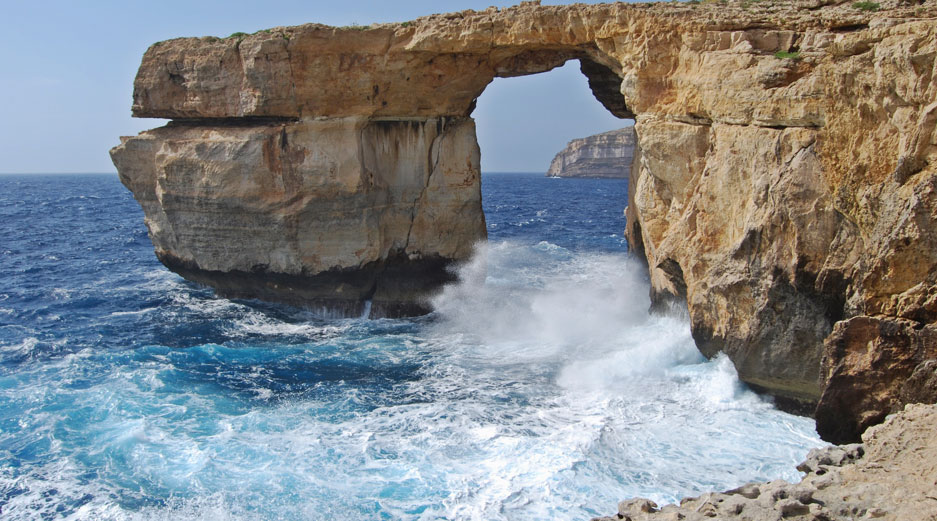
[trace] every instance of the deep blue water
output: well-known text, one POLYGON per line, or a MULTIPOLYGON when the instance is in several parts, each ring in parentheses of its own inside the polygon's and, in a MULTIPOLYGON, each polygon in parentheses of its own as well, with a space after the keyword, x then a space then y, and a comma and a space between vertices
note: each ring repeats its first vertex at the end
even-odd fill
POLYGON ((623 232, 624 180, 548 179, 538 175, 484 175, 483 194, 490 241, 460 272, 462 281, 439 294, 431 316, 396 320, 325 319, 303 310, 257 302, 225 300, 168 272, 155 260, 139 208, 114 175, 0 176, 0 512, 4 519, 577 519, 614 513, 617 501, 637 494, 663 502, 748 481, 798 477, 792 466, 819 442, 809 420, 781 413, 740 385, 727 359, 704 360, 693 346, 686 317, 648 316, 647 285, 641 268, 627 259, 623 232))

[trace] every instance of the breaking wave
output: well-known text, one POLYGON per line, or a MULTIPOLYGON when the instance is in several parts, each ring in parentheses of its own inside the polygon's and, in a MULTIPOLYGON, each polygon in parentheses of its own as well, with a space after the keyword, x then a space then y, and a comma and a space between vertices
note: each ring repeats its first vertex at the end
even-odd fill
MULTIPOLYGON (((794 466, 818 441, 810 420, 782 413, 739 383, 732 365, 724 356, 706 361, 693 346, 686 314, 648 315, 648 287, 641 268, 625 257, 612 225, 599 223, 547 241, 498 234, 459 270, 459 280, 435 297, 431 316, 404 320, 329 319, 295 308, 223 299, 179 279, 156 264, 148 245, 118 240, 139 233, 136 228, 96 229, 100 242, 120 245, 98 264, 79 257, 69 265, 46 257, 71 258, 51 241, 38 248, 35 237, 13 237, 10 249, 32 256, 49 275, 43 298, 35 297, 21 258, 0 267, 13 283, 2 290, 5 313, 0 313, 0 508, 4 519, 461 519, 472 520, 583 519, 614 512, 618 500, 640 495, 664 502, 749 481, 798 477, 794 466)), ((485 196, 491 227, 507 229, 530 219, 525 204, 547 217, 559 212, 549 205, 514 201, 492 181, 485 196)), ((98 205, 124 222, 140 222, 130 196, 101 181, 101 200, 72 198, 61 204, 98 205)), ((574 182, 568 186, 609 189, 610 184, 574 182)), ((535 180, 554 186, 574 180, 535 180)))

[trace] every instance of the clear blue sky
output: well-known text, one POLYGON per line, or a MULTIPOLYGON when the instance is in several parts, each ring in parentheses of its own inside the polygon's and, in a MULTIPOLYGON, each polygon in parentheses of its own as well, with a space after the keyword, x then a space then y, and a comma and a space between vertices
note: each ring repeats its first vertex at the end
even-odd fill
MULTIPOLYGON (((409 20, 429 13, 512 5, 488 0, 391 2, 367 0, 345 0, 322 2, 306 0, 252 1, 108 0, 83 2, 35 0, 5 3, 0 24, 0 153, 0 173, 69 172, 114 172, 107 153, 124 136, 164 124, 162 120, 130 118, 132 82, 144 51, 153 42, 181 36, 227 35, 237 31, 250 32, 269 27, 314 22, 343 25, 409 20)), ((545 171, 554 154, 570 139, 625 126, 631 121, 615 119, 592 97, 575 61, 562 68, 541 75, 495 80, 481 97, 475 112, 484 171, 545 171)))

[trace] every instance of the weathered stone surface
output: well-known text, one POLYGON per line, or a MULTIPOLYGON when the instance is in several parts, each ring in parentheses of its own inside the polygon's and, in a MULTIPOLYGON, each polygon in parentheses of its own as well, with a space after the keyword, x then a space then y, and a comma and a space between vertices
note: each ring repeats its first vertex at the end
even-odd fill
POLYGON ((548 170, 547 176, 556 177, 587 177, 610 178, 628 178, 633 157, 635 141, 634 131, 631 126, 620 129, 602 133, 570 141, 567 146, 554 157, 548 170))
MULTIPOLYGON (((839 431, 821 427, 823 433, 835 440, 857 439, 860 430, 902 404, 898 394, 910 370, 896 366, 867 375, 863 366, 846 368, 856 357, 836 361, 830 356, 821 372, 824 341, 840 320, 872 315, 885 320, 911 320, 915 329, 934 323, 937 271, 937 233, 935 101, 935 24, 933 19, 903 19, 892 12, 845 29, 772 33, 771 40, 779 45, 791 38, 799 60, 775 58, 764 34, 752 30, 692 37, 682 32, 686 46, 668 63, 684 86, 669 85, 650 115, 629 99, 629 106, 637 115, 638 152, 632 172, 628 233, 630 242, 647 256, 655 300, 686 297, 697 342, 704 354, 726 351, 747 383, 776 395, 781 406, 807 412, 821 396, 842 398, 817 410, 818 421, 854 425, 839 431), (863 398, 870 384, 880 388, 879 399, 863 398), (722 43, 708 48, 709 37, 722 43), (843 374, 865 375, 846 379, 843 374)), ((930 2, 920 12, 933 13, 930 2)), ((628 76, 622 89, 628 99, 628 76)))
POLYGON ((922 332, 937 319, 937 2, 909 3, 887 0, 877 12, 817 1, 540 6, 531 1, 514 8, 435 15, 405 23, 341 29, 315 25, 275 29, 240 38, 170 40, 149 48, 135 82, 134 115, 184 121, 131 139, 113 151, 120 173, 142 203, 158 253, 171 267, 226 290, 276 298, 285 279, 300 297, 359 301, 384 286, 373 281, 429 262, 433 274, 415 289, 396 276, 385 301, 402 306, 445 278, 438 266, 463 258, 484 232, 478 197, 478 160, 470 115, 476 99, 492 79, 545 71, 577 58, 597 99, 616 115, 635 118, 638 141, 629 184, 628 233, 632 248, 648 262, 654 301, 686 298, 695 338, 704 354, 726 351, 745 382, 775 395, 786 407, 807 412, 824 396, 818 413, 841 425, 844 438, 903 402, 918 354, 876 373, 875 399, 863 399, 864 360, 879 357, 833 356, 839 332, 876 351, 892 344, 867 341, 844 331, 860 316, 922 332), (269 165, 299 165, 301 176, 284 175, 290 168, 269 165), (446 117, 446 130, 429 131, 446 117))
POLYGON ((855 439, 868 427, 880 422, 889 413, 900 410, 904 403, 924 401, 931 403, 937 401, 937 393, 933 389, 934 360, 937 356, 937 324, 929 324, 923 327, 913 320, 861 316, 838 322, 832 334, 826 339, 823 362, 824 380, 827 384, 817 408, 817 430, 825 439, 833 441, 847 441, 855 439))
MULTIPOLYGON (((338 28, 315 24, 276 28, 237 38, 181 38, 153 44, 146 53, 134 84, 134 116, 172 118, 401 116, 420 117, 469 115, 476 99, 492 79, 544 72, 578 58, 596 96, 612 113, 624 117, 639 113, 655 113, 680 118, 701 117, 719 121, 770 124, 814 124, 820 122, 823 99, 811 99, 812 90, 791 98, 770 89, 802 77, 811 68, 775 60, 771 53, 804 43, 819 48, 831 44, 837 27, 853 28, 867 24, 874 14, 839 5, 812 11, 797 3, 766 3, 757 7, 618 3, 597 5, 540 6, 538 2, 523 2, 517 7, 433 15, 404 23, 338 28), (771 106, 783 101, 781 110, 771 106), (692 100, 676 94, 692 94, 692 100), (695 74, 704 67, 706 76, 695 74)), ((912 16, 912 8, 891 15, 912 16)))
POLYGON ((815 130, 800 128, 779 129, 714 123, 706 126, 674 122, 643 123, 639 120, 642 152, 637 174, 632 176, 635 203, 629 206, 630 218, 640 227, 656 299, 668 294, 687 298, 695 339, 702 352, 710 357, 724 350, 735 364, 742 379, 762 389, 768 389, 785 399, 810 403, 819 395, 820 346, 840 313, 838 288, 819 288, 806 254, 822 254, 848 224, 828 203, 817 174, 822 169, 815 152, 815 130))
POLYGON ((352 118, 237 125, 173 124, 130 138, 111 152, 123 183, 130 188, 143 208, 157 255, 171 269, 232 296, 256 297, 360 313, 366 300, 373 300, 372 312, 379 316, 427 312, 422 300, 453 276, 446 270, 450 262, 468 258, 475 242, 485 238, 473 120, 461 118, 439 118, 417 121, 380 121, 352 118))
POLYGON ((712 493, 682 500, 679 505, 666 505, 660 508, 648 499, 636 499, 621 501, 618 515, 600 518, 595 521, 659 521, 670 520, 701 521, 710 519, 760 521, 851 521, 857 519, 880 519, 888 521, 937 520, 937 499, 933 493, 937 484, 937 446, 933 442, 933 434, 937 429, 937 405, 914 404, 908 406, 882 424, 868 430, 862 437, 864 443, 813 450, 798 469, 806 473, 801 482, 793 484, 781 480, 759 484, 750 484, 722 493, 712 493))

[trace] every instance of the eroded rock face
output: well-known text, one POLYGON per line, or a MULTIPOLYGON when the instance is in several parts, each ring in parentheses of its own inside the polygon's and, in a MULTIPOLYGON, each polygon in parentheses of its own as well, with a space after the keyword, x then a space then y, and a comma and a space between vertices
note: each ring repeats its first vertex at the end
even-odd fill
POLYGON ((559 177, 628 178, 634 153, 635 138, 633 128, 627 127, 570 141, 567 146, 554 157, 546 176, 559 177))
POLYGON ((813 450, 797 468, 806 474, 801 482, 793 484, 780 480, 768 483, 751 483, 723 493, 711 493, 682 500, 679 505, 668 505, 661 507, 648 499, 634 499, 620 502, 618 515, 598 519, 594 521, 660 521, 669 520, 702 521, 711 519, 761 521, 794 521, 876 519, 892 521, 937 519, 937 503, 933 496, 934 484, 937 480, 937 446, 933 442, 933 434, 937 428, 937 405, 914 404, 908 406, 883 424, 868 430, 862 437, 863 443, 813 450))
POLYGON ((745 382, 777 396, 781 405, 818 414, 839 426, 825 431, 835 439, 856 439, 859 429, 915 396, 908 381, 932 351, 922 348, 937 317, 937 53, 937 2, 918 4, 885 1, 878 13, 822 2, 541 6, 529 2, 513 8, 435 15, 405 23, 346 29, 314 25, 276 29, 241 38, 169 40, 149 48, 135 82, 134 115, 175 119, 174 124, 127 139, 112 154, 122 178, 143 206, 157 253, 172 268, 230 293, 303 301, 314 299, 358 305, 370 295, 401 312, 448 277, 441 266, 463 259, 485 232, 479 199, 478 153, 470 115, 476 99, 492 79, 541 72, 577 58, 596 98, 615 115, 636 118, 637 145, 629 184, 628 237, 634 251, 647 259, 654 300, 687 299, 695 339, 704 353, 727 352, 745 382), (875 341, 851 330, 870 321, 896 325, 918 340, 875 341), (916 350, 894 365, 870 364, 856 352, 886 349, 916 350), (869 368, 875 366, 874 399, 861 399, 869 368), (414 283, 413 272, 429 274, 414 283))
MULTIPOLYGON (((851 318, 903 322, 914 331, 933 323, 937 266, 935 143, 935 26, 933 20, 904 20, 890 13, 845 30, 777 32, 778 42, 792 37, 799 60, 775 58, 764 35, 756 31, 737 31, 720 44, 707 43, 716 36, 689 38, 671 63, 678 81, 697 84, 668 88, 649 116, 632 103, 641 150, 633 168, 629 212, 629 240, 647 255, 655 298, 686 297, 697 343, 705 354, 726 350, 744 381, 777 395, 781 406, 808 412, 819 399, 818 422, 825 437, 834 441, 856 440, 864 428, 902 405, 901 390, 915 363, 928 356, 920 349, 902 356, 906 363, 884 364, 873 372, 861 357, 836 355, 834 329, 849 327, 851 318)), ((864 339, 850 349, 882 350, 888 344, 864 339)), ((895 349, 930 341, 922 335, 920 340, 899 343, 895 349)))
POLYGON ((209 122, 175 124, 143 133, 111 151, 123 183, 132 190, 143 209, 158 258, 176 272, 232 296, 261 298, 329 309, 357 316, 370 299, 376 317, 426 313, 425 297, 454 276, 446 269, 452 261, 468 258, 476 241, 485 239, 478 170, 479 152, 474 139, 474 121, 464 118, 440 118, 412 121, 383 121, 354 117, 290 122, 213 124, 209 122))
POLYGON ((937 403, 937 324, 928 324, 922 327, 914 320, 859 316, 837 323, 832 334, 826 339, 823 363, 825 388, 817 410, 817 430, 827 440, 850 440, 870 426, 881 422, 887 413, 900 410, 904 403, 924 402, 937 403))

